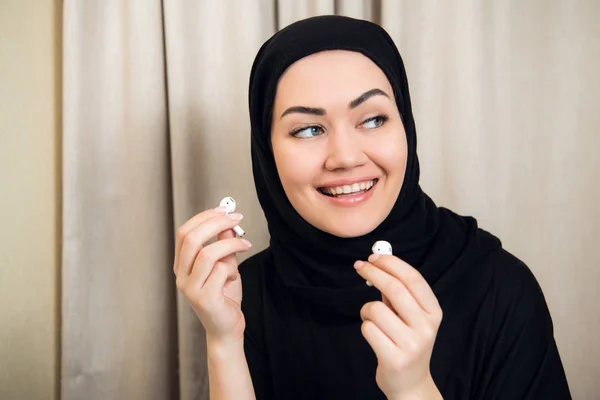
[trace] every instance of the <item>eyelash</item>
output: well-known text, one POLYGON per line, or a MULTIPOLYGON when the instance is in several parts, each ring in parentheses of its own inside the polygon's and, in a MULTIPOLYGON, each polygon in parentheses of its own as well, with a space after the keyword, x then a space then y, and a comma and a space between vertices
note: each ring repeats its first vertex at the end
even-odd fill
MULTIPOLYGON (((361 123, 360 126, 364 125, 369 122, 380 119, 382 123, 378 126, 374 128, 369 128, 371 129, 375 129, 379 128, 385 124, 389 119, 388 115, 384 114, 382 114, 369 118, 361 123)), ((298 137, 299 133, 309 129, 320 129, 322 132, 323 128, 321 126, 317 125, 308 125, 310 126, 305 126, 297 129, 291 132, 290 133, 291 136, 298 137)), ((311 136, 314 137, 316 136, 311 136)))

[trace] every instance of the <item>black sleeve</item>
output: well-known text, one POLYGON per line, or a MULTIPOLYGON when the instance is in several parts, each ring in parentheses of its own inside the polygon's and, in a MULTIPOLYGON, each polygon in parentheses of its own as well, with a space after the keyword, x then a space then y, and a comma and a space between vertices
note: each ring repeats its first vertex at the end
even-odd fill
POLYGON ((494 322, 481 381, 474 383, 478 393, 473 398, 489 400, 552 399, 560 400, 572 398, 554 337, 552 319, 540 286, 530 270, 525 264, 519 262, 511 267, 498 272, 495 277, 495 301, 494 322))

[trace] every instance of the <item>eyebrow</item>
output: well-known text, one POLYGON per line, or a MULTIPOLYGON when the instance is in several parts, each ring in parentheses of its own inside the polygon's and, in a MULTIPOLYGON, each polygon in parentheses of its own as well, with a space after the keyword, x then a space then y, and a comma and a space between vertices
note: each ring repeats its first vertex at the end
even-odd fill
MULTIPOLYGON (((285 116, 292 113, 297 113, 313 115, 321 116, 326 115, 326 111, 322 108, 318 108, 302 106, 294 106, 285 110, 281 115, 280 120, 285 116)), ((349 105, 349 109, 353 109, 357 107, 366 101, 370 98, 374 96, 381 95, 390 98, 385 92, 378 88, 374 88, 364 93, 357 98, 351 101, 349 105)))

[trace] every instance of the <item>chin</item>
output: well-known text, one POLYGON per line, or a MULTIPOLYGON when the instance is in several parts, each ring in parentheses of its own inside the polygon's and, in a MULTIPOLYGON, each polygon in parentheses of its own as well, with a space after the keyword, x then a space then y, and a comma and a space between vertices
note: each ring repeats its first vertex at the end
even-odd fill
POLYGON ((344 223, 336 223, 332 221, 319 227, 318 228, 328 233, 338 237, 345 238, 353 238, 362 236, 367 234, 373 231, 379 224, 372 223, 370 224, 365 224, 363 220, 359 223, 354 223, 351 221, 347 221, 344 223))

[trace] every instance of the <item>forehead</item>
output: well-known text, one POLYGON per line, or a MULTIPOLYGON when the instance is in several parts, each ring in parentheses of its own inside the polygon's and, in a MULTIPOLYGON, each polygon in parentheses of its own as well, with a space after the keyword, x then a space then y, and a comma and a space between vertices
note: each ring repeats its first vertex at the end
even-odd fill
POLYGON ((345 102, 371 89, 380 88, 391 96, 393 95, 391 85, 384 73, 372 60, 361 53, 343 50, 333 50, 316 53, 303 58, 292 64, 281 77, 278 86, 275 101, 277 107, 278 103, 297 102, 315 102, 315 99, 329 99, 333 97, 343 98, 345 102))

